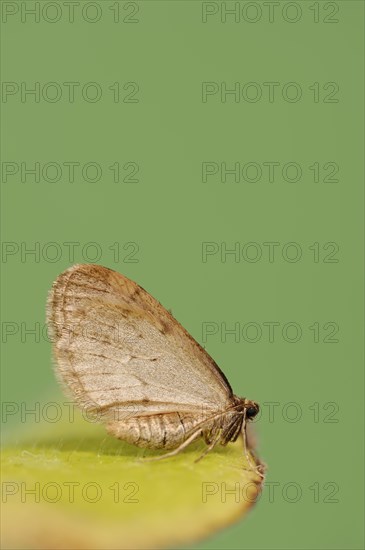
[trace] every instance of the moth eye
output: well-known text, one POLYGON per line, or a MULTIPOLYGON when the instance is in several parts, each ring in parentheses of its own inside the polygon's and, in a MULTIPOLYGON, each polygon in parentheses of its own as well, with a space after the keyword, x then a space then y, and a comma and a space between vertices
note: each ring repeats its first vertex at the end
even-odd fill
POLYGON ((258 408, 254 407, 249 407, 246 411, 246 417, 249 418, 253 418, 258 412, 258 408))

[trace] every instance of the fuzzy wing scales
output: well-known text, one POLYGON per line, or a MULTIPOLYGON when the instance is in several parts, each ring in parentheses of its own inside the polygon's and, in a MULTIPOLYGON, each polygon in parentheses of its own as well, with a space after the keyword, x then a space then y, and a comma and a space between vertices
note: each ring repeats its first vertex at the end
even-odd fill
POLYGON ((233 393, 228 382, 213 360, 164 307, 141 287, 127 278, 107 268, 96 265, 76 265, 63 273, 56 279, 49 296, 47 311, 48 322, 52 338, 58 376, 76 401, 96 411, 107 414, 124 412, 132 416, 177 412, 194 412, 198 406, 209 409, 225 408, 233 393))

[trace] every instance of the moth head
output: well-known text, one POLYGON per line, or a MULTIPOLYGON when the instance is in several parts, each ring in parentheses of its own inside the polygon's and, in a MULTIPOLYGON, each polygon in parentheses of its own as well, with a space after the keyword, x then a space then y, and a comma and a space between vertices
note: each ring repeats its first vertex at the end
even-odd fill
POLYGON ((259 407, 258 403, 255 402, 250 400, 245 399, 244 404, 244 405, 246 412, 246 417, 249 421, 249 419, 253 419, 259 412, 259 407))

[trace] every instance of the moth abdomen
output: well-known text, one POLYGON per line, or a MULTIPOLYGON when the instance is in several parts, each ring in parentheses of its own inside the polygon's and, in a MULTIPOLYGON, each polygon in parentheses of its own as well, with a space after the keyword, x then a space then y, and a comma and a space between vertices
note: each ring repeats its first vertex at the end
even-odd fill
POLYGON ((123 420, 115 420, 108 423, 107 427, 107 431, 118 438, 136 446, 153 449, 173 449, 177 447, 185 441, 187 437, 199 423, 199 419, 195 419, 190 416, 183 415, 177 412, 142 416, 137 416, 123 420))

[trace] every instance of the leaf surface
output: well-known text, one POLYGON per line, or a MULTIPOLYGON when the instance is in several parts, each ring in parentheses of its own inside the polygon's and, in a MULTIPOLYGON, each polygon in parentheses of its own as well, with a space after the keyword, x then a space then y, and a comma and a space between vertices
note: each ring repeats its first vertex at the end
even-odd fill
POLYGON ((139 449, 107 435, 103 426, 84 421, 80 413, 73 421, 39 426, 2 451, 3 504, 2 509, 2 543, 5 548, 56 549, 127 549, 169 547, 189 543, 205 537, 238 520, 252 507, 261 489, 262 477, 246 462, 242 439, 225 447, 217 447, 198 462, 194 462, 206 447, 203 441, 196 442, 176 456, 156 461, 147 461, 142 458, 162 453, 139 449))

